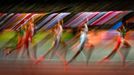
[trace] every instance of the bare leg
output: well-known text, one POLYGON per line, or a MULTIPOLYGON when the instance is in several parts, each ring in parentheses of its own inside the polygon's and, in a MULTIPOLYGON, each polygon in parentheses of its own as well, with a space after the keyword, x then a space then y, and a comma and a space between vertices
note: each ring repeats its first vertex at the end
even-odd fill
POLYGON ((125 65, 127 56, 128 56, 129 52, 131 48, 131 46, 125 39, 123 45, 121 48, 121 52, 123 56, 123 61, 122 59, 123 65, 125 65))
POLYGON ((35 45, 33 46, 34 50, 33 53, 34 51, 34 56, 36 60, 37 58, 37 49, 38 45, 41 46, 48 41, 48 38, 49 40, 51 38, 51 34, 47 34, 44 38, 35 45))
POLYGON ((115 47, 109 55, 104 58, 101 62, 103 62, 107 60, 112 58, 118 50, 119 49, 122 42, 121 41, 121 37, 118 37, 117 43, 115 47))
POLYGON ((91 44, 89 50, 87 52, 87 61, 86 62, 88 66, 89 60, 94 49, 94 46, 95 45, 91 44))
POLYGON ((84 43, 85 44, 84 42, 80 47, 76 54, 75 54, 67 64, 71 63, 72 61, 76 59, 76 57, 80 54, 84 47, 84 43))
POLYGON ((50 54, 50 52, 54 49, 56 48, 54 46, 48 50, 43 56, 39 57, 39 59, 36 59, 38 60, 34 63, 37 64, 38 64, 43 61, 48 54, 50 54))

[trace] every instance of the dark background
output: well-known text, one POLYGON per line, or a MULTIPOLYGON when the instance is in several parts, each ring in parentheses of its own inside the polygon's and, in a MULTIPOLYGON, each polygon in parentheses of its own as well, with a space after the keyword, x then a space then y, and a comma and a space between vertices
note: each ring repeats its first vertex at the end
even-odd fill
POLYGON ((74 12, 78 13, 76 12, 87 11, 102 11, 119 10, 134 10, 134 1, 132 0, 0 0, 0 12, 74 12))

